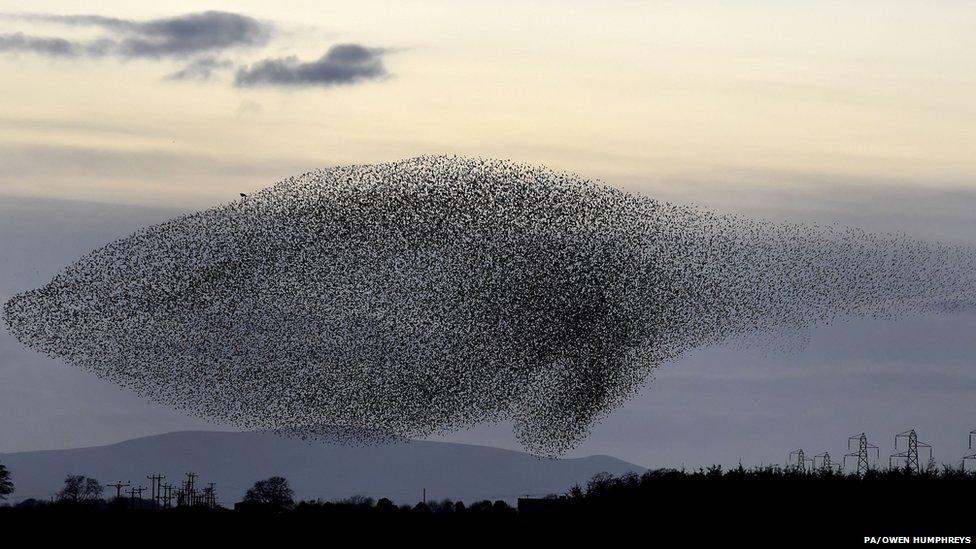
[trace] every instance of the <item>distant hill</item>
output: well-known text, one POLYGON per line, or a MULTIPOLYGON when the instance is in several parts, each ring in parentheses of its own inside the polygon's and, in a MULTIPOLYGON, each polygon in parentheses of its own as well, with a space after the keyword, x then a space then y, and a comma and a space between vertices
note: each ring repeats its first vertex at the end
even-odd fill
MULTIPOLYGON (((199 474, 198 485, 214 481, 222 503, 227 504, 240 500, 254 481, 278 474, 289 479, 298 499, 337 499, 357 495, 387 497, 398 503, 416 503, 426 487, 428 499, 438 500, 446 498, 467 501, 490 499, 512 500, 525 494, 540 495, 564 492, 575 483, 584 483, 600 471, 614 474, 645 471, 642 467, 608 456, 556 460, 543 459, 521 452, 482 446, 437 442, 413 441, 390 445, 359 447, 283 438, 266 432, 217 432, 187 431, 135 439, 112 445, 86 448, 0 454, 0 461, 11 471, 16 490, 8 500, 17 501, 29 498, 49 498, 57 492, 67 474, 84 474, 105 483, 120 481, 148 486, 147 474, 162 473, 176 486, 192 471, 199 474)), ((114 489, 107 489, 106 495, 114 495, 114 489)))

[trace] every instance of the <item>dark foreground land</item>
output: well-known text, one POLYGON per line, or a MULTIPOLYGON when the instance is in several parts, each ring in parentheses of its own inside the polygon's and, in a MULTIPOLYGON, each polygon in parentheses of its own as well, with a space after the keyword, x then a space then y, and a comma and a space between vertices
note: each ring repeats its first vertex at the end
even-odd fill
POLYGON ((915 473, 902 470, 874 471, 862 476, 826 472, 806 473, 775 468, 739 469, 724 471, 719 469, 691 472, 661 470, 619 477, 601 476, 559 498, 520 500, 517 510, 502 503, 483 502, 464 506, 451 501, 398 507, 383 501, 351 500, 340 503, 306 502, 281 510, 259 505, 227 509, 127 509, 117 505, 86 506, 54 505, 0 508, 0 531, 25 530, 39 543, 64 535, 112 539, 176 539, 187 535, 197 545, 205 540, 267 544, 296 543, 319 545, 335 543, 342 539, 354 542, 391 541, 446 541, 464 546, 475 542, 508 543, 597 540, 664 547, 703 544, 707 546, 871 546, 866 537, 885 545, 971 545, 976 542, 976 475, 952 469, 915 473))

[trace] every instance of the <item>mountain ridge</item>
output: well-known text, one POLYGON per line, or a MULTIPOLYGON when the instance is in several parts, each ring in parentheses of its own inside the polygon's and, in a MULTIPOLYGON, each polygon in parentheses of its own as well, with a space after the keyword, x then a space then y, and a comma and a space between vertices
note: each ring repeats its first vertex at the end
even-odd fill
POLYGON ((276 474, 289 478, 298 499, 336 499, 357 495, 389 498, 398 503, 416 503, 426 488, 428 499, 460 499, 466 501, 486 499, 512 501, 520 496, 563 492, 601 472, 616 474, 645 471, 643 467, 604 455, 564 459, 543 458, 518 451, 479 445, 434 441, 412 440, 389 445, 353 446, 283 437, 260 431, 242 432, 193 430, 151 435, 105 445, 66 449, 29 451, 0 454, 0 460, 11 472, 16 490, 8 500, 47 499, 56 493, 67 474, 81 474, 98 479, 102 484, 119 481, 148 486, 147 474, 166 474, 166 482, 178 486, 188 471, 199 473, 198 483, 214 482, 224 505, 238 501, 253 482, 276 474))

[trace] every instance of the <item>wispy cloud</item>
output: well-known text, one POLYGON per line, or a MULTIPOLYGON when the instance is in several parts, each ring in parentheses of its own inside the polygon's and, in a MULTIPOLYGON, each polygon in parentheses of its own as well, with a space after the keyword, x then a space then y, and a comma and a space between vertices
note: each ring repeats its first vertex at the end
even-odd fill
POLYGON ((5 15, 6 18, 78 26, 100 27, 107 35, 94 40, 71 40, 59 37, 32 36, 21 33, 0 35, 0 51, 30 52, 44 55, 67 56, 102 56, 111 55, 127 58, 185 57, 201 53, 212 53, 238 47, 260 46, 267 43, 273 29, 272 25, 244 15, 215 11, 207 11, 145 21, 126 20, 95 15, 5 15))
POLYGON ((262 85, 279 86, 332 86, 350 84, 365 80, 378 79, 387 75, 382 58, 387 50, 379 48, 369 48, 356 44, 342 44, 333 46, 318 60, 304 62, 293 56, 283 58, 267 59, 255 63, 250 66, 239 69, 234 82, 239 86, 258 86, 262 85))
POLYGON ((8 13, 1 16, 7 19, 14 19, 28 21, 54 23, 76 26, 98 26, 117 29, 138 27, 141 23, 131 20, 114 18, 97 15, 67 15, 30 13, 24 14, 10 14, 8 13))
POLYGON ((211 57, 202 57, 204 58, 195 59, 183 68, 166 76, 166 80, 185 81, 189 80, 204 81, 209 80, 215 71, 233 68, 233 63, 228 60, 211 57))
POLYGON ((0 52, 26 52, 58 57, 73 57, 81 55, 86 55, 96 57, 105 55, 113 45, 111 41, 101 40, 93 40, 85 42, 72 41, 61 38, 42 37, 27 35, 20 33, 0 34, 0 52))
POLYGON ((238 116, 251 115, 261 113, 264 107, 259 103, 251 100, 244 100, 239 107, 237 112, 238 116))

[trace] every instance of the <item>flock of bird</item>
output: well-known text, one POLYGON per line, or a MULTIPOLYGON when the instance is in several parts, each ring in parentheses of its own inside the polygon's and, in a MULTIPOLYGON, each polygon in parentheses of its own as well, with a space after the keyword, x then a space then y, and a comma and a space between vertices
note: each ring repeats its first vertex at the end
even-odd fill
POLYGON ((569 174, 502 161, 448 157, 421 157, 393 163, 339 167, 303 174, 221 206, 148 227, 87 254, 42 287, 13 296, 4 306, 4 320, 20 342, 154 399, 202 417, 248 429, 270 429, 312 437, 328 436, 350 443, 438 434, 486 422, 511 421, 524 448, 543 455, 561 455, 583 440, 595 422, 636 394, 655 368, 694 348, 766 333, 773 342, 779 333, 852 316, 891 316, 948 309, 972 303, 976 289, 976 253, 970 249, 836 227, 772 223, 713 213, 630 194, 569 174))

